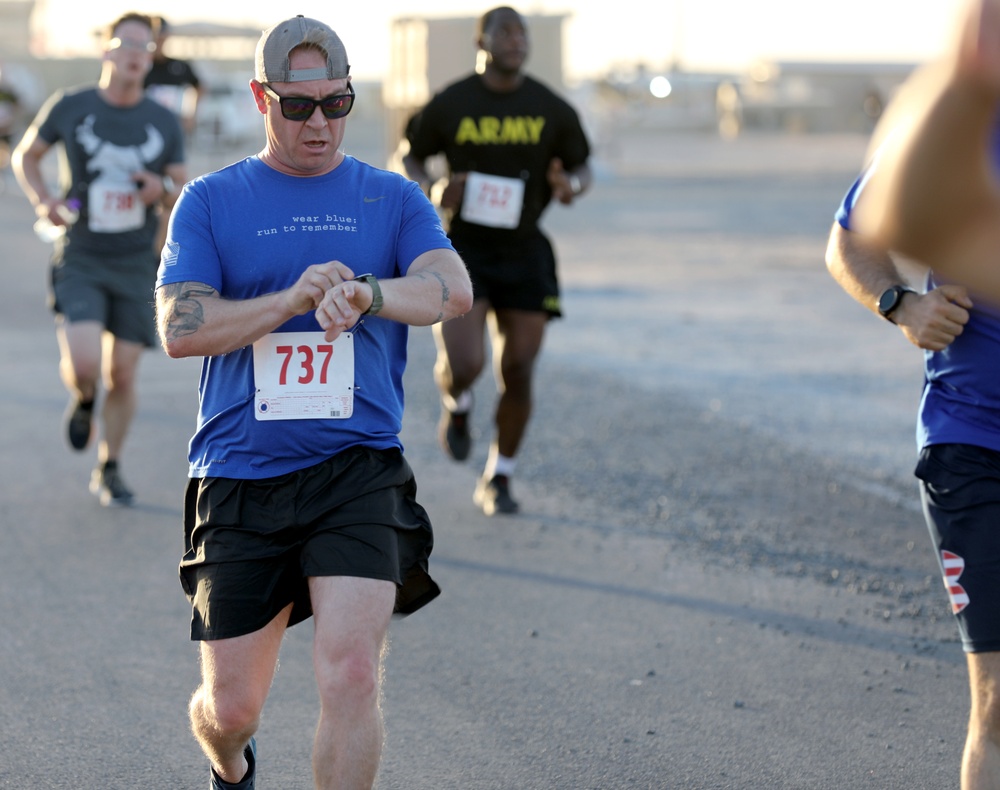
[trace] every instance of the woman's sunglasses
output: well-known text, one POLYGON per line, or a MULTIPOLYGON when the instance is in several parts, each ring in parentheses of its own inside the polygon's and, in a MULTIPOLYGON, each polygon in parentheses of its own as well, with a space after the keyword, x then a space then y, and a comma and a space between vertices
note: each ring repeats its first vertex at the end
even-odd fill
POLYGON ((306 121, 313 115, 315 108, 319 106, 325 118, 331 120, 344 117, 349 114, 353 106, 355 95, 354 89, 349 82, 347 86, 349 93, 341 95, 331 95, 317 100, 305 97, 283 97, 274 92, 268 85, 262 83, 261 87, 267 95, 278 101, 282 115, 287 120, 302 122, 306 121))

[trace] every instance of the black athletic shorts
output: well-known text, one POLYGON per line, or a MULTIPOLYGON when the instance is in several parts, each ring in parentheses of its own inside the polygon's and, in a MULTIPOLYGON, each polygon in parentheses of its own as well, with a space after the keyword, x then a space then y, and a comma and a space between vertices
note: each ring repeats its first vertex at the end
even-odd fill
POLYGON ((51 270, 50 307, 68 322, 87 321, 98 321, 117 338, 150 347, 156 344, 154 292, 158 260, 151 249, 147 252, 105 257, 76 253, 56 254, 51 270))
POLYGON ((953 612, 957 618, 964 650, 971 653, 998 651, 1000 647, 1000 452, 961 443, 928 446, 922 452, 914 474, 922 481, 921 494, 926 520, 937 549, 939 562, 953 612))
POLYGON ((474 299, 487 299, 492 307, 546 312, 551 317, 562 317, 554 250, 548 238, 539 233, 528 237, 507 239, 500 243, 485 243, 460 236, 452 237, 452 242, 468 269, 473 288, 474 299))
POLYGON ((182 586, 192 605, 191 639, 210 640, 239 636, 264 628, 289 602, 294 604, 289 626, 312 615, 307 579, 314 576, 350 576, 392 581, 397 585, 396 614, 411 614, 441 592, 428 573, 427 564, 434 540, 427 512, 415 501, 416 485, 410 466, 399 451, 353 447, 313 467, 261 481, 220 478, 190 479, 186 491, 184 515, 185 551, 179 570, 182 586))

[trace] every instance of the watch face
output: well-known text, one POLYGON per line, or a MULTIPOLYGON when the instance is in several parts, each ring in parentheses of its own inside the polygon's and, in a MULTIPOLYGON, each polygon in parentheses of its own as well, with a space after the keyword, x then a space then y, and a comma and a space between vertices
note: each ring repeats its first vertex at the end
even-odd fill
POLYGON ((901 296, 902 291, 897 286, 884 291, 879 300, 878 309, 881 314, 885 316, 892 312, 897 305, 901 296))

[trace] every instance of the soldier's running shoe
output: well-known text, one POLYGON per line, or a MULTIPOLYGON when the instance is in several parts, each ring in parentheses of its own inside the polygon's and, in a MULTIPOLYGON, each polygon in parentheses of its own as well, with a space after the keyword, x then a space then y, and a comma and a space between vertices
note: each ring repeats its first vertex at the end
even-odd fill
POLYGON ((470 412, 458 413, 449 411, 442 406, 442 415, 438 427, 440 444, 447 455, 454 460, 459 461, 466 460, 470 453, 472 443, 469 424, 470 412))
POLYGON ((480 479, 473 497, 474 504, 482 508, 485 515, 490 516, 498 514, 516 514, 519 510, 519 505, 512 497, 510 493, 510 482, 507 475, 496 475, 488 480, 484 477, 480 479))

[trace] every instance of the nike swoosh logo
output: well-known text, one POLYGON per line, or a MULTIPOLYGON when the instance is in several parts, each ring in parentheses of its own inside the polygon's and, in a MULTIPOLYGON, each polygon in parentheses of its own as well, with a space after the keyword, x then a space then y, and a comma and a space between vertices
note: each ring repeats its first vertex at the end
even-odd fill
POLYGON ((385 198, 385 196, 381 196, 372 198, 368 197, 364 197, 364 202, 367 203, 371 203, 379 201, 385 198))

